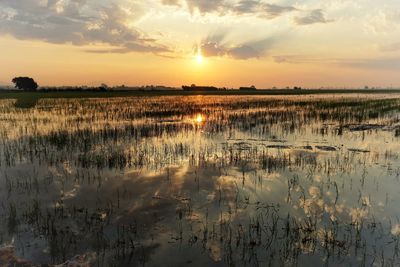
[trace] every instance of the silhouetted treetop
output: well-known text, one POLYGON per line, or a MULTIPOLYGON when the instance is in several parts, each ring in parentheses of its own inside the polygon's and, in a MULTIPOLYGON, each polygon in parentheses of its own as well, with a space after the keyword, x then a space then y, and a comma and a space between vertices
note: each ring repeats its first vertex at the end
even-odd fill
POLYGON ((28 77, 16 77, 11 81, 15 84, 15 88, 21 89, 22 90, 33 91, 37 90, 38 86, 38 84, 32 78, 28 77))

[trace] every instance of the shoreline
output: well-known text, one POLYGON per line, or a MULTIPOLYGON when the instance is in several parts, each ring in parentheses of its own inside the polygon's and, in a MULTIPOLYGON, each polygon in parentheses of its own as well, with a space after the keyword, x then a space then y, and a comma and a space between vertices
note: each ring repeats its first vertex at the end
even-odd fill
POLYGON ((364 89, 308 89, 299 90, 275 89, 269 90, 244 91, 234 90, 206 91, 194 91, 172 90, 132 91, 123 90, 117 91, 108 91, 104 92, 100 91, 40 91, 33 92, 9 90, 0 91, 0 99, 9 99, 32 98, 40 99, 47 98, 99 98, 141 96, 190 96, 201 95, 208 96, 206 95, 225 96, 244 96, 248 95, 250 96, 287 95, 315 95, 322 94, 320 95, 331 94, 400 94, 400 89, 372 89, 368 90, 364 89))

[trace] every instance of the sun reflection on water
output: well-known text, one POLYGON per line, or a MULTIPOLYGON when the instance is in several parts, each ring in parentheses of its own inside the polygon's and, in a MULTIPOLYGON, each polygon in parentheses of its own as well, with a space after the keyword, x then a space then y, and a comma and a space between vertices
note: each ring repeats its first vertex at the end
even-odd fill
POLYGON ((205 117, 203 115, 199 114, 195 117, 195 122, 201 124, 199 123, 203 123, 205 121, 205 117))

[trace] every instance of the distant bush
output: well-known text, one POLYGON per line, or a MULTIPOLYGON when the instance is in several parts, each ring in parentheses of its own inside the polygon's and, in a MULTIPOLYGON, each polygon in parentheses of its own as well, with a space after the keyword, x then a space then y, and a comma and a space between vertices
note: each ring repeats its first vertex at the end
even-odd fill
POLYGON ((36 91, 38 87, 38 85, 34 80, 33 78, 27 77, 15 77, 12 81, 15 85, 15 87, 22 90, 31 91, 36 91))

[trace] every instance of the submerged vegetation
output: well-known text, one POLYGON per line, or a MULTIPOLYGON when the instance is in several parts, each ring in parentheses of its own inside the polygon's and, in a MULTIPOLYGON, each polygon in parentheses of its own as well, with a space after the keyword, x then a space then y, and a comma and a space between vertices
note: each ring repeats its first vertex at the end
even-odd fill
POLYGON ((10 262, 24 266, 71 263, 87 266, 176 266, 182 265, 213 266, 399 266, 400 229, 398 188, 400 184, 400 99, 397 95, 385 96, 348 95, 316 96, 170 96, 81 99, 36 99, 34 104, 21 109, 16 100, 0 100, 0 243, 0 266, 10 262))

